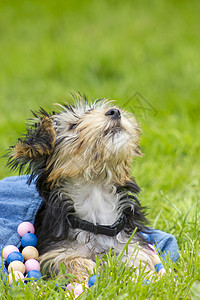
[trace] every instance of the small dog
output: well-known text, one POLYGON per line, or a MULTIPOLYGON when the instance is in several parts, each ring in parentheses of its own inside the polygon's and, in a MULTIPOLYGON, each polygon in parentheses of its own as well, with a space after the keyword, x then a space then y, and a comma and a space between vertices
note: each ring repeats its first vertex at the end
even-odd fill
POLYGON ((95 267, 95 256, 110 252, 120 254, 135 229, 137 229, 128 247, 128 253, 124 254, 124 260, 129 260, 129 264, 135 267, 141 266, 151 271, 155 271, 154 264, 160 261, 156 254, 143 238, 140 232, 147 232, 147 222, 144 211, 137 198, 139 187, 130 176, 131 165, 133 157, 141 154, 139 146, 139 126, 134 116, 117 107, 105 99, 90 102, 79 94, 75 99, 75 106, 64 104, 58 113, 47 114, 42 108, 39 113, 34 113, 34 124, 29 127, 26 135, 23 139, 19 139, 16 145, 12 147, 8 165, 13 169, 19 168, 20 173, 25 169, 27 173, 31 173, 29 182, 35 180, 38 191, 43 200, 43 204, 37 214, 35 222, 42 273, 47 274, 59 274, 59 264, 64 262, 67 272, 74 274, 79 281, 86 281, 88 277, 88 271, 92 272, 95 267))

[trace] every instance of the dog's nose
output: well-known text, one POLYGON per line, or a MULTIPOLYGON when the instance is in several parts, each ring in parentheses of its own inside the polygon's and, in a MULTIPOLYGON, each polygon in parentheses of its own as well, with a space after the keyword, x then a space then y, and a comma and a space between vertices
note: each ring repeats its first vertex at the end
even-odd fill
POLYGON ((112 116, 110 117, 117 120, 121 118, 121 114, 119 110, 114 108, 109 110, 104 114, 107 116, 112 116))

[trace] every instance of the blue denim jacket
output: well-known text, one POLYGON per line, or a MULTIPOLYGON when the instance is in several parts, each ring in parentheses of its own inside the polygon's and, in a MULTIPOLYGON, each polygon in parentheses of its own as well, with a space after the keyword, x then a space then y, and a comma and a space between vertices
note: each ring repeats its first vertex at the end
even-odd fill
MULTIPOLYGON (((21 239, 17 232, 17 228, 20 223, 24 221, 28 221, 34 223, 35 216, 43 200, 40 198, 35 186, 34 183, 27 185, 28 176, 15 176, 6 178, 0 181, 0 247, 4 247, 11 244, 20 247, 21 243, 21 239)), ((153 229, 150 234, 142 233, 144 237, 149 242, 155 244, 163 259, 166 259, 166 257, 170 257, 173 262, 177 260, 179 256, 178 251, 178 246, 176 240, 174 236, 158 230, 153 229)), ((0 259, 0 270, 6 271, 4 261, 3 263, 3 267, 0 259)))

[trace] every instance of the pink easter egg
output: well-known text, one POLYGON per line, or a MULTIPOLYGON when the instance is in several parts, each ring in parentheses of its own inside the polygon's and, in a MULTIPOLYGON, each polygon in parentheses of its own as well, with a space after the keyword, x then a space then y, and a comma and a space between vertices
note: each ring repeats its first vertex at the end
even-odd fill
POLYGON ((158 275, 162 277, 165 273, 166 275, 166 270, 163 268, 159 270, 158 275))
POLYGON ((77 284, 74 289, 74 291, 75 297, 80 295, 83 291, 83 287, 82 284, 77 284))
POLYGON ((25 267, 26 273, 27 273, 32 270, 40 271, 40 264, 37 260, 33 259, 28 259, 25 263, 25 267))
POLYGON ((13 281, 13 275, 15 279, 17 282, 19 279, 23 279, 24 277, 24 275, 19 271, 14 271, 13 274, 11 272, 8 277, 9 286, 12 285, 13 281))
POLYGON ((16 246, 12 245, 10 245, 6 246, 3 250, 3 258, 6 259, 7 259, 8 255, 13 252, 19 252, 19 250, 16 246))
POLYGON ((73 291, 73 287, 71 283, 69 283, 66 288, 68 290, 71 292, 73 291))
POLYGON ((18 234, 22 237, 27 233, 35 233, 35 229, 32 223, 28 222, 22 222, 18 227, 17 232, 18 230, 18 234))

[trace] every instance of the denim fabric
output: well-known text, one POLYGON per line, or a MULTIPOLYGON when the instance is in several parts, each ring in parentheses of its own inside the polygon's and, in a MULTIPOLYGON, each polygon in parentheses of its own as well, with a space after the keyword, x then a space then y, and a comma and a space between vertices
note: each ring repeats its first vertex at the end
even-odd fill
MULTIPOLYGON (((24 221, 28 221, 34 223, 35 216, 40 206, 41 206, 42 200, 39 196, 34 183, 27 185, 28 176, 15 176, 6 178, 0 181, 0 247, 4 247, 11 244, 20 247, 21 243, 20 241, 21 239, 17 232, 17 228, 20 223, 24 221)), ((173 236, 164 232, 157 230, 153 229, 150 234, 142 233, 145 238, 151 243, 155 244, 161 255, 164 259, 169 256, 172 260, 176 261, 179 257, 178 252, 178 248, 176 240, 173 236)), ((0 259, 0 270, 4 270, 6 272, 5 266, 5 262, 2 264, 0 259)))
MULTIPOLYGON (((0 247, 4 247, 7 245, 14 245, 20 247, 21 243, 21 239, 17 232, 17 228, 20 223, 24 221, 29 221, 33 224, 36 213, 40 206, 42 202, 41 198, 39 196, 34 184, 29 185, 27 184, 28 176, 15 176, 6 178, 0 181, 0 247)), ((0 259, 0 269, 2 269, 2 263, 0 259)), ((3 267, 4 271, 5 269, 4 265, 3 267)))
POLYGON ((174 236, 172 235, 159 230, 153 229, 151 229, 151 233, 150 234, 144 233, 141 232, 141 233, 146 240, 150 243, 154 244, 156 247, 156 248, 163 260, 165 260, 165 261, 170 258, 174 262, 178 260, 179 257, 178 248, 177 242, 174 236))

